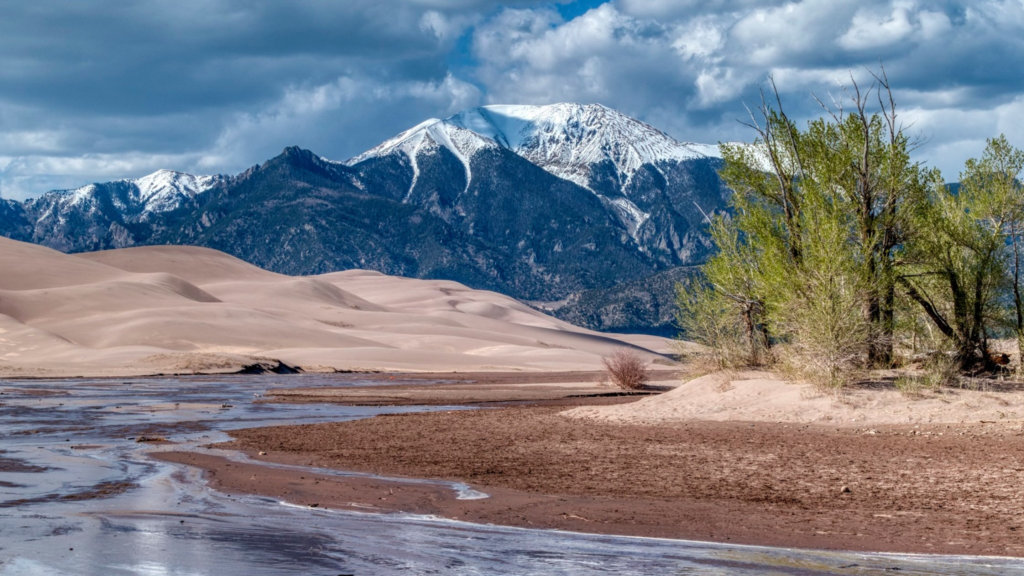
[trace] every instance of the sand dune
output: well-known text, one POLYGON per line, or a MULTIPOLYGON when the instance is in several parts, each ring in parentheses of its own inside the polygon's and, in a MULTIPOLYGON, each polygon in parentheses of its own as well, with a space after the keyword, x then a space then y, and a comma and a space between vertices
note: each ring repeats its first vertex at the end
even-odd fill
POLYGON ((290 365, 322 370, 590 370, 599 368, 601 357, 622 346, 636 346, 651 355, 671 351, 671 342, 663 338, 601 334, 582 329, 540 313, 515 300, 493 292, 474 290, 454 282, 391 277, 371 271, 354 270, 311 277, 291 277, 266 271, 214 250, 194 247, 155 246, 70 255, 0 237, 0 376, 135 375, 161 373, 234 371, 257 359, 273 358, 290 365))
POLYGON ((665 424, 699 420, 728 421, 793 422, 842 425, 876 425, 997 422, 1015 426, 1019 430, 1024 411, 1024 392, 1016 391, 989 392, 982 390, 944 388, 909 398, 892 389, 852 388, 837 396, 816 392, 810 385, 782 380, 766 372, 742 371, 713 373, 696 378, 662 395, 649 397, 634 403, 609 406, 583 406, 562 413, 570 417, 625 424, 665 424))

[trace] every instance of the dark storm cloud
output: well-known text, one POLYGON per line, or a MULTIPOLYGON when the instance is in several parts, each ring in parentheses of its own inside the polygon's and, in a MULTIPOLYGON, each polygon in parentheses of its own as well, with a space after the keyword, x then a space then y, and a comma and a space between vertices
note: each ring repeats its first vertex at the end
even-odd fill
POLYGON ((286 2, 245 2, 229 0, 126 3, 67 0, 60 2, 19 2, 6 9, 0 24, 0 90, 6 100, 37 103, 54 109, 101 113, 138 114, 174 112, 260 101, 278 93, 282 84, 316 82, 331 79, 350 68, 397 60, 416 64, 405 71, 421 70, 423 75, 438 71, 428 63, 446 47, 420 23, 423 11, 402 2, 348 1, 340 11, 337 2, 292 1, 286 2))
POLYGON ((460 34, 498 6, 496 1, 306 0, 276 1, 204 0, 131 2, 120 0, 9 3, 0 19, 0 166, 8 164, 0 180, 0 195, 19 197, 36 194, 51 186, 71 186, 93 179, 132 176, 163 166, 189 170, 233 171, 260 160, 291 143, 319 145, 321 154, 350 154, 429 115, 478 102, 477 89, 448 77, 446 60, 460 34), (375 132, 365 119, 378 116, 375 132), (230 143, 232 134, 246 140, 230 143))
POLYGON ((853 74, 861 81, 871 80, 865 68, 885 63, 906 118, 930 142, 920 153, 952 176, 965 158, 979 153, 985 137, 1004 132, 1018 145, 1024 145, 1024 6, 1017 0, 952 1, 878 0, 588 0, 557 4, 542 0, 296 0, 292 1, 192 0, 165 1, 55 0, 7 4, 0 26, 0 196, 21 197, 96 180, 139 176, 159 168, 232 173, 277 154, 284 145, 299 144, 331 158, 345 159, 425 119, 483 103, 601 102, 660 126, 681 139, 710 142, 750 138, 737 121, 767 75, 773 74, 794 115, 809 118, 821 113, 810 93, 825 97, 853 74))

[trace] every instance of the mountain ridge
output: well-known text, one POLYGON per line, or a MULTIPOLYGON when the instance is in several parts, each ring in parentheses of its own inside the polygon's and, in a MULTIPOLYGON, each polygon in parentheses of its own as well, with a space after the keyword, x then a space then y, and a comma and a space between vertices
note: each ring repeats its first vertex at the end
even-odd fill
MULTIPOLYGON (((288 147, 278 156, 234 176, 198 176, 163 170, 141 178, 94 184, 72 190, 48 192, 27 202, 0 201, 0 235, 74 252, 154 244, 191 244, 219 249, 270 270, 290 274, 313 274, 356 268, 430 279, 450 279, 527 300, 595 302, 578 296, 588 290, 607 290, 623 282, 635 293, 646 278, 672 268, 699 264, 711 250, 702 213, 725 209, 728 193, 716 174, 721 163, 708 146, 679 142, 653 127, 599 105, 558 104, 546 107, 502 106, 468 109, 447 119, 424 122, 347 161, 330 160, 296 147, 288 147)), ((573 318, 620 318, 622 314, 590 314, 574 306, 573 318)))

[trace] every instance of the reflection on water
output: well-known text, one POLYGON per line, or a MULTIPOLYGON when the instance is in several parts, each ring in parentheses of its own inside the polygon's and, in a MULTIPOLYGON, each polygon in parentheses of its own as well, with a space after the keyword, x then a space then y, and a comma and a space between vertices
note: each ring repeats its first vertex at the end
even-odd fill
POLYGON ((340 384, 327 376, 230 376, 214 378, 0 382, 0 574, 152 575, 355 574, 890 574, 1024 574, 1021 561, 987 558, 822 553, 475 525, 430 517, 306 509, 258 496, 230 496, 208 489, 194 469, 148 460, 146 452, 160 448, 134 442, 140 436, 163 436, 191 447, 225 439, 224 431, 253 426, 338 420, 418 409, 253 403, 268 388, 340 384))

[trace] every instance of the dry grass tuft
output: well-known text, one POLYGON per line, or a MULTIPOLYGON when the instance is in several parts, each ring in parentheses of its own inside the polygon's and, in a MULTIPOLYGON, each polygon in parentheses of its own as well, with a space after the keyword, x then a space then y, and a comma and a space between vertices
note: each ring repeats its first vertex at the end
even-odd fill
POLYGON ((650 379, 649 367, 648 363, 638 352, 628 349, 620 349, 602 360, 611 381, 621 388, 628 390, 639 390, 644 388, 650 379))

